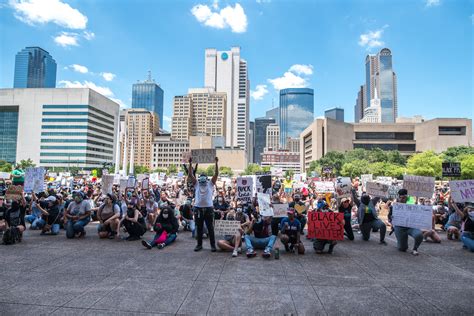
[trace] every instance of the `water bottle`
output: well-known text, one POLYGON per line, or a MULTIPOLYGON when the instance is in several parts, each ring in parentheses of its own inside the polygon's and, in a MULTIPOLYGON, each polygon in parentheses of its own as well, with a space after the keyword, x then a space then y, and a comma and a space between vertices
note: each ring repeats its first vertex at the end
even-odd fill
POLYGON ((279 258, 280 252, 278 247, 277 246, 274 250, 274 257, 277 261, 279 258))

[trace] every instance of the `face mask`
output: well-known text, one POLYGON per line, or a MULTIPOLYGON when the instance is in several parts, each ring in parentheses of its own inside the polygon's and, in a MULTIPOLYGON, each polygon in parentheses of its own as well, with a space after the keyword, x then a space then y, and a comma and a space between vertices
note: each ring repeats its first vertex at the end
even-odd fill
POLYGON ((221 203, 223 202, 223 199, 218 199, 218 202, 221 203))
POLYGON ((469 210, 468 215, 472 222, 473 220, 474 222, 474 211, 470 211, 469 210))
POLYGON ((163 214, 163 218, 166 219, 168 218, 169 214, 163 214))

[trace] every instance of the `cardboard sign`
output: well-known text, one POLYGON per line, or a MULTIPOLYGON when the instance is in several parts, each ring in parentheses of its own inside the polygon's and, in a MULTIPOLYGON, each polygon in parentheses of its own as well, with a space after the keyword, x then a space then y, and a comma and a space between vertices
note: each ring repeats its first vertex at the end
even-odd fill
POLYGON ((240 225, 240 221, 222 220, 215 220, 214 223, 214 229, 215 235, 222 236, 229 235, 233 236, 239 232, 240 225))
POLYGON ((129 178, 121 178, 120 181, 120 190, 123 192, 127 189, 128 179, 129 178))
POLYGON ((431 198, 433 194, 435 185, 435 178, 433 177, 416 176, 410 175, 404 175, 403 188, 407 190, 409 195, 419 197, 431 198))
POLYGON ((402 187, 402 185, 400 184, 396 185, 390 185, 389 187, 388 194, 389 199, 397 199, 398 197, 398 192, 402 187))
POLYGON ((102 181, 101 192, 104 194, 112 193, 112 189, 115 177, 114 175, 103 175, 102 177, 102 181))
POLYGON ((390 186, 386 184, 375 182, 367 182, 366 185, 366 193, 374 197, 384 197, 388 198, 389 196, 389 188, 390 186))
POLYGON ((237 201, 240 201, 244 203, 251 203, 253 196, 254 198, 253 185, 253 177, 249 176, 250 177, 238 177, 237 180, 237 190, 236 195, 237 201))
POLYGON ((34 168, 27 168, 25 173, 24 190, 26 192, 30 193, 32 192, 37 193, 44 192, 45 188, 45 183, 44 179, 46 171, 43 167, 38 167, 34 168))
POLYGON ((335 191, 334 182, 328 181, 315 181, 313 183, 315 187, 316 192, 319 193, 333 192, 335 191))
POLYGON ((273 210, 271 206, 270 197, 270 195, 269 194, 261 193, 257 193, 257 197, 259 209, 259 212, 261 216, 273 216, 273 210))
POLYGON ((271 174, 271 175, 276 176, 283 176, 283 169, 281 168, 272 167, 270 168, 271 174))
POLYGON ((6 191, 5 196, 6 201, 7 200, 13 200, 17 201, 22 199, 23 194, 23 187, 20 185, 14 186, 16 185, 10 185, 6 191))
POLYGON ((376 179, 377 182, 387 184, 392 184, 393 180, 391 177, 380 176, 379 175, 376 179))
POLYGON ((138 174, 137 177, 137 181, 141 183, 145 178, 149 178, 149 175, 145 174, 138 174))
POLYGON ((267 194, 271 192, 272 181, 271 176, 272 175, 259 175, 257 176, 256 177, 256 183, 255 181, 256 192, 267 193, 267 194))
POLYGON ((280 218, 287 217, 288 205, 288 203, 283 203, 279 204, 273 204, 273 217, 276 218, 280 218))
POLYGON ((451 196, 456 203, 474 202, 474 180, 457 180, 455 181, 450 181, 449 184, 450 189, 451 193, 451 196))
POLYGON ((135 188, 136 184, 136 180, 134 176, 129 176, 127 182, 127 188, 135 188))
POLYGON ((0 172, 0 179, 6 179, 4 180, 10 179, 10 173, 6 172, 0 172))
POLYGON ((296 203, 295 203, 294 207, 296 212, 301 215, 306 209, 306 205, 303 204, 303 205, 296 203))
POLYGON ((193 162, 198 163, 214 163, 215 161, 216 153, 216 149, 193 149, 192 151, 191 149, 191 154, 193 162))
POLYGON ((373 175, 371 174, 362 174, 360 178, 361 182, 363 188, 367 188, 366 187, 367 182, 372 182, 373 180, 373 175))
POLYGON ((461 166, 459 162, 443 162, 442 165, 442 176, 445 177, 460 177, 461 175, 461 166))
POLYGON ((324 212, 310 212, 308 215, 308 237, 313 238, 325 240, 344 240, 344 213, 324 212))
POLYGON ((338 197, 342 198, 343 197, 350 197, 351 195, 351 190, 352 186, 351 179, 348 177, 338 177, 335 182, 335 189, 338 197))
POLYGON ((394 203, 392 211, 392 225, 397 226, 405 227, 414 228, 422 230, 432 230, 432 217, 433 215, 432 206, 412 204, 394 203))
POLYGON ((146 179, 143 179, 141 183, 142 183, 142 190, 149 190, 149 178, 144 178, 146 179))

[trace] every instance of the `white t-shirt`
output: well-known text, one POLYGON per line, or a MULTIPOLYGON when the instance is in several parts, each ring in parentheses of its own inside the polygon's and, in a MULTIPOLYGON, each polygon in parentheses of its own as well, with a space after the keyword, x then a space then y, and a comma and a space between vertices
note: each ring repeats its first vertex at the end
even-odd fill
POLYGON ((205 207, 213 207, 213 199, 214 185, 211 181, 207 181, 205 185, 202 185, 198 183, 196 183, 195 188, 195 206, 204 208, 205 207))

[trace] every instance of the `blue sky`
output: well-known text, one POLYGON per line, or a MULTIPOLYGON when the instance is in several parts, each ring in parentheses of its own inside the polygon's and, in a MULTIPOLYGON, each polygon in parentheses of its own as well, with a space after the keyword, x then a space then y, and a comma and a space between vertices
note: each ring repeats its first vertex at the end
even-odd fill
POLYGON ((398 77, 398 94, 399 116, 423 115, 427 118, 440 117, 473 117, 474 108, 473 69, 474 59, 473 54, 474 0, 335 0, 313 1, 291 0, 224 1, 101 0, 0 0, 0 88, 12 87, 15 54, 26 46, 39 46, 49 51, 58 64, 57 86, 89 86, 127 106, 131 106, 131 87, 134 82, 145 79, 148 70, 165 91, 165 128, 169 129, 169 118, 172 114, 172 100, 175 95, 185 94, 188 88, 202 87, 204 82, 204 49, 211 46, 223 51, 234 45, 242 47, 241 56, 248 61, 250 83, 253 96, 250 103, 251 118, 262 116, 273 104, 278 105, 278 88, 307 86, 315 90, 315 116, 322 116, 325 109, 335 106, 345 108, 346 121, 353 121, 353 108, 359 86, 364 83, 364 60, 367 53, 375 53, 385 46, 392 50, 394 69, 398 77))

